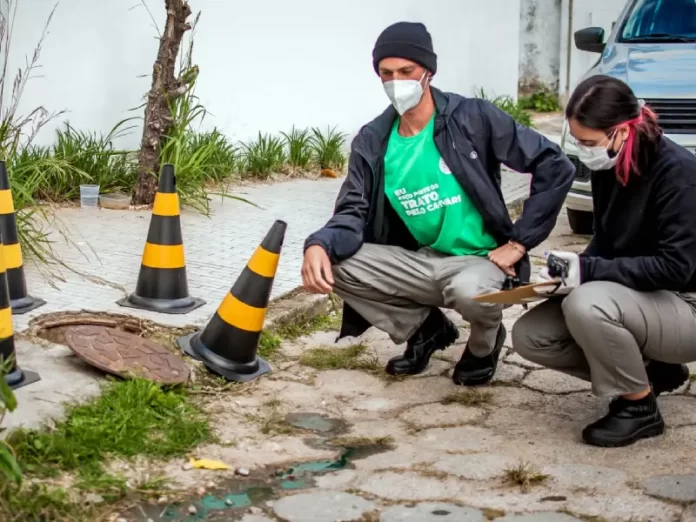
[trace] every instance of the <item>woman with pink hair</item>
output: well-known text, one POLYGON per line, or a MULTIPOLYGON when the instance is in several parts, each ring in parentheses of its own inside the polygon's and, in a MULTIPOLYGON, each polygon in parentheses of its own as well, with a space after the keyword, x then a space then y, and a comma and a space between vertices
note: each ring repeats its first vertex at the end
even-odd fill
POLYGON ((528 360, 591 382, 594 394, 611 399, 608 414, 583 429, 582 438, 588 444, 607 447, 623 446, 664 433, 665 424, 655 399, 660 394, 678 389, 688 381, 689 372, 684 363, 696 361, 696 155, 665 137, 653 112, 620 80, 598 74, 581 82, 565 107, 570 133, 579 151, 579 159, 590 169, 594 212, 594 236, 583 253, 550 252, 548 257, 564 268, 563 278, 552 277, 547 266, 540 271, 536 281, 558 280, 557 284, 536 288, 547 299, 521 317, 511 332, 515 351, 528 360))

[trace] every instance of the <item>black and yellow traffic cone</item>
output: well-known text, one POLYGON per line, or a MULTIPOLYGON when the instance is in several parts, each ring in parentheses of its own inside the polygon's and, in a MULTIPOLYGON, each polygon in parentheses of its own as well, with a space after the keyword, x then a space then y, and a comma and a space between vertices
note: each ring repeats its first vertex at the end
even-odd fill
MULTIPOLYGON (((10 364, 4 379, 11 389, 16 389, 31 384, 40 380, 38 373, 21 369, 17 364, 16 358, 12 316, 4 257, 0 255, 0 364, 4 365, 10 364)), ((2 243, 2 236, 0 233, 0 246, 2 243)))
POLYGON ((135 292, 117 302, 120 306, 171 314, 185 314, 205 304, 203 299, 190 297, 188 287, 183 242, 181 230, 179 202, 173 165, 167 164, 163 166, 153 207, 151 221, 142 259, 141 266, 135 292))
POLYGON ((284 221, 277 220, 273 225, 206 327, 202 331, 182 337, 177 342, 180 348, 188 355, 203 362, 209 370, 231 381, 248 382, 270 371, 270 365, 257 355, 257 348, 264 322, 287 225, 284 221))
POLYGON ((10 183, 5 161, 0 161, 0 233, 3 239, 3 249, 6 271, 6 276, 12 313, 17 315, 27 313, 47 303, 43 299, 30 296, 28 292, 23 267, 23 258, 19 240, 14 206, 10 183))

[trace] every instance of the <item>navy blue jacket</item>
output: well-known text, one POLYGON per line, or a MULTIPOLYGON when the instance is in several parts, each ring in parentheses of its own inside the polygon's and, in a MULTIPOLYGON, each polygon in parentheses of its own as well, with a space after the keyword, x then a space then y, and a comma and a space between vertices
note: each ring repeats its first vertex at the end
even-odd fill
MULTIPOLYGON (((506 113, 487 101, 443 92, 431 87, 436 109, 434 140, 442 157, 481 215, 488 231, 500 245, 514 239, 530 250, 546 239, 552 230, 573 180, 575 168, 558 146, 540 134, 518 123, 506 113), (531 190, 520 218, 513 225, 503 198, 500 169, 501 163, 518 172, 532 173, 531 190)), ((390 105, 382 114, 362 128, 352 142, 347 176, 339 192, 333 215, 325 226, 307 238, 304 249, 314 245, 322 246, 334 265, 354 255, 364 243, 395 245, 414 250, 418 248, 418 244, 391 206, 384 190, 384 159, 392 127, 398 114, 390 105)), ((341 336, 358 336, 370 325, 349 307, 345 305, 341 336)), ((526 255, 518 265, 517 272, 523 280, 528 279, 530 271, 529 259, 526 255)))

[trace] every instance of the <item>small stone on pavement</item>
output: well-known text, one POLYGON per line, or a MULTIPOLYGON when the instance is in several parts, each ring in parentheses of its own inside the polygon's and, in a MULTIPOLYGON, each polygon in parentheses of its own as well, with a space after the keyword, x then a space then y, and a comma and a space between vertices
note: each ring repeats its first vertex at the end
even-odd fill
POLYGON ((441 503, 422 503, 414 506, 410 505, 393 506, 384 510, 380 517, 380 522, 485 522, 485 518, 482 512, 476 509, 441 503))

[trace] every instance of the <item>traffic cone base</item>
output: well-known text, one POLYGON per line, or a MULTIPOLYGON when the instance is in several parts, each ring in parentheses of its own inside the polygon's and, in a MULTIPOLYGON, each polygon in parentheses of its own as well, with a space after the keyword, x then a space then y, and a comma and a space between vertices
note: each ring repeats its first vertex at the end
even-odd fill
POLYGON ((202 362, 211 371, 229 380, 240 382, 247 382, 270 371, 269 363, 257 356, 257 349, 264 323, 273 283, 277 269, 282 245, 287 224, 277 220, 257 249, 205 328, 201 331, 178 339, 177 343, 186 354, 202 362))
POLYGON ((135 292, 117 302, 120 306, 169 314, 185 314, 205 304, 204 300, 189 295, 179 211, 179 199, 176 191, 173 167, 165 165, 162 170, 158 190, 156 194, 147 238, 143 253, 140 271, 135 292))
POLYGON ((13 359, 11 367, 5 377, 6 382, 10 388, 14 390, 33 383, 39 381, 40 377, 37 373, 21 369, 17 364, 15 350, 15 344, 13 332, 12 313, 7 287, 7 275, 4 269, 4 263, 0 258, 0 360, 4 362, 13 359))
MULTIPOLYGON (((177 340, 178 345, 182 351, 191 357, 202 362, 210 371, 231 381, 243 383, 251 381, 262 375, 271 372, 270 365, 263 358, 256 356, 251 362, 237 362, 229 360, 219 356, 207 348, 201 341, 201 332, 196 332, 183 337, 177 340)), ((213 317, 209 328, 217 318, 213 317)), ((249 332, 239 331, 243 336, 249 332)), ((239 339, 235 341, 229 338, 229 342, 239 342, 239 339)), ((225 337, 231 337, 229 334, 225 337)))
POLYGON ((4 161, 0 161, 0 232, 3 244, 2 250, 4 255, 10 303, 13 314, 18 315, 24 314, 46 304, 45 300, 34 297, 28 294, 23 267, 23 258, 17 230, 16 217, 9 179, 4 161))

